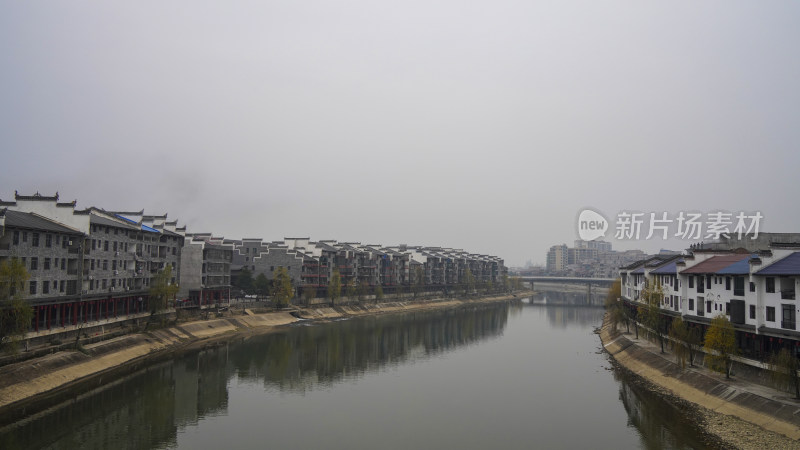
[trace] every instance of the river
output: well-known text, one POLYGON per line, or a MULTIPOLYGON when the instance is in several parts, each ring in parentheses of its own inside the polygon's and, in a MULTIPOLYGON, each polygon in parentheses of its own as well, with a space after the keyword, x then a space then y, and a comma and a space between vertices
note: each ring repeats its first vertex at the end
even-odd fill
POLYGON ((680 414, 659 398, 634 386, 612 368, 593 329, 601 324, 603 309, 587 304, 586 295, 544 292, 531 299, 446 310, 359 318, 321 324, 301 323, 276 333, 234 340, 214 348, 191 352, 147 368, 0 430, 0 448, 187 448, 387 449, 590 448, 704 448, 700 432, 680 414))

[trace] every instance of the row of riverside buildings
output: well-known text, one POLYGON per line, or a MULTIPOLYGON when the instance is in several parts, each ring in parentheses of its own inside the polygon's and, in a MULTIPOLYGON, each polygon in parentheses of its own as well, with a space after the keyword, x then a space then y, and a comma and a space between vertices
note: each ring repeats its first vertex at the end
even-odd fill
POLYGON ((800 311, 797 294, 800 287, 800 235, 784 233, 760 233, 758 242, 736 241, 745 244, 747 248, 716 244, 692 248, 680 255, 657 255, 636 262, 620 269, 622 299, 628 307, 635 308, 642 300, 642 292, 649 285, 659 283, 663 289, 664 296, 660 304, 661 312, 671 322, 676 316, 705 332, 714 316, 724 314, 735 327, 737 344, 743 355, 760 359, 783 347, 791 347, 800 354, 800 333, 796 319, 800 311))
POLYGON ((30 331, 36 333, 141 317, 148 314, 148 294, 152 279, 169 265, 172 270, 172 282, 179 286, 176 302, 185 307, 201 307, 228 303, 232 295, 232 280, 245 267, 256 275, 262 273, 270 280, 276 267, 286 268, 298 292, 307 286, 324 292, 335 269, 339 270, 343 284, 352 283, 386 287, 389 291, 420 282, 426 290, 444 290, 463 281, 468 268, 478 284, 499 283, 508 275, 503 260, 495 256, 471 254, 457 249, 433 247, 365 245, 332 241, 314 242, 307 238, 290 238, 275 242, 265 242, 260 239, 229 240, 206 233, 190 233, 176 221, 167 220, 167 215, 147 215, 143 211, 113 211, 95 207, 76 209, 77 201, 61 202, 58 195, 21 195, 15 192, 14 201, 0 201, 0 261, 16 257, 23 262, 30 276, 24 291, 35 311, 30 331))

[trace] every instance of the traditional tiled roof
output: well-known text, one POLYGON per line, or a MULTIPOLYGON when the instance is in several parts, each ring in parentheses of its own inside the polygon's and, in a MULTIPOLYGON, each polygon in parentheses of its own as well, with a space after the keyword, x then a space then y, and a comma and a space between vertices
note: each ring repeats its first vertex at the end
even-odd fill
POLYGON ((129 229, 138 230, 138 226, 135 225, 128 222, 117 221, 106 217, 100 216, 96 214, 90 214, 90 223, 98 225, 129 229))
POLYGON ((0 211, 0 215, 5 215, 5 226, 19 228, 44 231, 74 235, 83 235, 80 231, 34 213, 28 213, 4 209, 0 211))
POLYGON ((713 274, 718 273, 718 271, 727 267, 739 261, 749 259, 750 255, 748 254, 740 254, 730 254, 714 256, 690 268, 681 271, 681 274, 713 274))
POLYGON ((755 258, 757 258, 757 255, 752 255, 748 258, 745 258, 726 267, 717 271, 717 274, 732 275, 744 275, 750 273, 750 261, 755 258))
POLYGON ((123 216, 119 214, 116 214, 115 216, 127 222, 141 227, 141 230, 144 231, 156 233, 159 233, 159 231, 155 229, 145 225, 139 223, 133 220, 123 216))
POLYGON ((800 252, 794 252, 784 258, 756 272, 757 275, 800 275, 800 252))
POLYGON ((662 275, 677 275, 677 261, 684 261, 681 259, 679 260, 675 260, 661 266, 657 268, 650 272, 651 274, 662 275))

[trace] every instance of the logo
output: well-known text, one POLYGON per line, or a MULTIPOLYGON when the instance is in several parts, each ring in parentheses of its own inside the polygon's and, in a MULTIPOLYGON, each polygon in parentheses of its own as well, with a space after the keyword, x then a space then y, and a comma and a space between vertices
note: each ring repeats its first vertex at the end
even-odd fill
POLYGON ((578 218, 578 233, 581 240, 590 241, 604 236, 609 227, 609 222, 600 214, 590 209, 586 209, 581 211, 578 218))

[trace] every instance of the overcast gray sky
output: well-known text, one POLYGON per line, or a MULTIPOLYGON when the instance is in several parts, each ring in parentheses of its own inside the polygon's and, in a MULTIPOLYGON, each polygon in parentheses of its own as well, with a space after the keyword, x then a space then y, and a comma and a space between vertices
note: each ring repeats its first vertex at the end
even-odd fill
MULTIPOLYGON (((449 246, 503 256, 509 265, 543 261, 548 246, 576 239, 576 214, 590 206, 611 218, 622 210, 663 211, 760 210, 764 216, 761 231, 800 231, 800 25, 800 1, 708 1, 501 1, 481 2, 410 0, 402 2, 349 1, 161 2, 0 2, 0 147, 2 154, 0 197, 5 200, 20 192, 60 193, 64 200, 78 199, 79 205, 167 213, 194 231, 210 231, 228 238, 301 236, 389 244, 402 243, 449 246)), ((619 248, 659 249, 661 241, 614 243, 619 248)))

